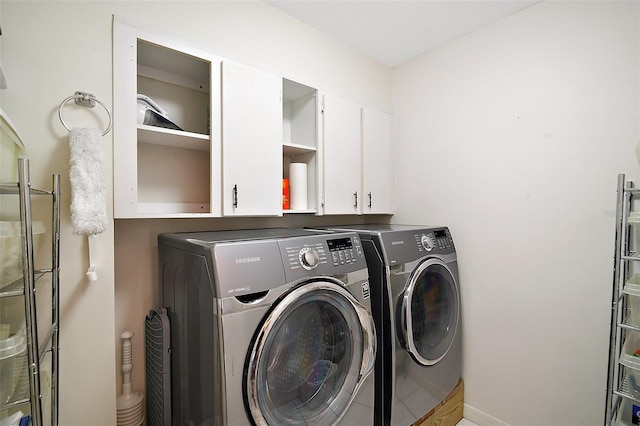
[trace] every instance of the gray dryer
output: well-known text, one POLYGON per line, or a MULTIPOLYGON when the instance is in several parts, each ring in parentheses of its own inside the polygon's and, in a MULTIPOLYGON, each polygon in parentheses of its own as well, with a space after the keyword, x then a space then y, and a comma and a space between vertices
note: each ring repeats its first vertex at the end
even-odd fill
POLYGON ((416 422, 447 397, 457 385, 461 377, 460 293, 456 250, 450 231, 446 226, 419 226, 379 224, 338 226, 330 228, 336 232, 355 231, 360 235, 366 256, 372 288, 373 313, 378 335, 378 353, 376 361, 376 425, 405 426, 416 422))

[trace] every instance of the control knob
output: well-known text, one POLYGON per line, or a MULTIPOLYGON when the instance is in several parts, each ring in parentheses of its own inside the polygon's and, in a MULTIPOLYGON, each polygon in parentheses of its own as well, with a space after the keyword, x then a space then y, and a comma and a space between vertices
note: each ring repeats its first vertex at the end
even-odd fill
POLYGON ((306 247, 301 249, 299 253, 299 260, 304 269, 309 270, 315 269, 319 262, 319 256, 316 250, 310 247, 306 247))
POLYGON ((422 235, 421 240, 421 244, 426 251, 431 251, 436 245, 436 244, 432 236, 428 235, 422 235))

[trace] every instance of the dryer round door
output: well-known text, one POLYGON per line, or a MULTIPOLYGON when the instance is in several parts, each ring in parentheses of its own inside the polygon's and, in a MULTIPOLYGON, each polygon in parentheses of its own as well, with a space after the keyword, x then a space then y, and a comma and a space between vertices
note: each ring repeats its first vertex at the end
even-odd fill
POLYGON ((459 316, 459 293, 456 281, 451 271, 444 262, 438 259, 428 259, 418 265, 410 276, 402 296, 398 302, 401 306, 397 311, 400 317, 397 318, 398 334, 401 338, 403 345, 415 361, 423 365, 434 365, 444 357, 450 349, 457 331, 459 316))
POLYGON ((362 383, 372 370, 375 358, 375 331, 370 313, 340 284, 327 281, 315 281, 300 285, 288 293, 271 308, 254 337, 245 363, 244 394, 248 413, 257 425, 303 424, 308 425, 332 425, 342 417, 356 395, 362 383))

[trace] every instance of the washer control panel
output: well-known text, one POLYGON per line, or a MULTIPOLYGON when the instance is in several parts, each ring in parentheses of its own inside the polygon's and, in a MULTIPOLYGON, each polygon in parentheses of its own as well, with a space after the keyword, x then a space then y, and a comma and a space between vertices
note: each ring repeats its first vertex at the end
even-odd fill
POLYGON ((318 266, 327 264, 328 262, 326 249, 322 242, 314 242, 307 240, 302 240, 297 244, 290 244, 285 247, 287 264, 288 262, 290 269, 303 269, 309 271, 316 269, 318 266))
POLYGON ((344 238, 328 239, 327 242, 332 261, 335 266, 348 264, 356 262, 356 259, 363 257, 363 252, 359 242, 356 238, 346 237, 344 238))
POLYGON ((288 239, 279 241, 280 249, 282 253, 287 273, 296 276, 306 276, 311 271, 315 274, 329 274, 344 273, 354 270, 366 268, 363 249, 358 236, 354 232, 349 235, 325 235, 288 239))

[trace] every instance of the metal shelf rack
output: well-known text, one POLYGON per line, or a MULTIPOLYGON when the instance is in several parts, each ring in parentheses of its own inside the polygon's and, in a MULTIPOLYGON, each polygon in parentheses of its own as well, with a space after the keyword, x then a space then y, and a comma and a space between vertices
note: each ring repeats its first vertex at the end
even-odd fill
POLYGON ((50 369, 50 398, 51 411, 49 419, 51 425, 58 425, 59 389, 59 321, 60 317, 59 276, 60 242, 60 175, 53 175, 52 191, 31 188, 29 163, 29 159, 19 158, 18 163, 18 182, 0 183, 0 195, 17 196, 19 200, 22 255, 22 277, 6 286, 0 290, 0 298, 24 297, 24 305, 27 361, 28 391, 18 392, 6 403, 0 405, 0 411, 16 409, 28 405, 30 409, 31 425, 38 426, 44 425, 43 406, 43 394, 41 375, 47 355, 50 354, 50 365, 45 366, 50 369), (33 196, 51 196, 51 261, 50 268, 36 270, 34 266, 34 247, 31 200, 33 196), (51 320, 44 338, 38 339, 38 308, 36 298, 37 287, 41 288, 44 276, 51 276, 51 305, 46 307, 51 310, 51 320))

